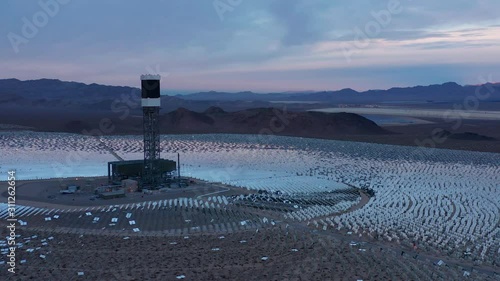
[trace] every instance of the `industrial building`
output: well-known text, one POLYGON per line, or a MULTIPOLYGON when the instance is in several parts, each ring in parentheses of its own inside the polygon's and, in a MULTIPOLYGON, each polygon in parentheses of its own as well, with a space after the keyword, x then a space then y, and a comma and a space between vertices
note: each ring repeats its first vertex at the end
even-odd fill
POLYGON ((125 190, 121 189, 116 189, 118 190, 107 191, 100 193, 99 192, 99 197, 103 199, 112 199, 125 197, 125 190))
MULTIPOLYGON (((125 179, 135 179, 133 178, 141 179, 143 178, 144 166, 144 160, 130 160, 128 161, 118 161, 108 162, 108 181, 111 183, 120 182, 125 179)), ((165 178, 165 174, 170 173, 176 170, 176 162, 171 160, 164 159, 157 160, 157 167, 160 177, 159 182, 161 182, 161 178, 165 178)))

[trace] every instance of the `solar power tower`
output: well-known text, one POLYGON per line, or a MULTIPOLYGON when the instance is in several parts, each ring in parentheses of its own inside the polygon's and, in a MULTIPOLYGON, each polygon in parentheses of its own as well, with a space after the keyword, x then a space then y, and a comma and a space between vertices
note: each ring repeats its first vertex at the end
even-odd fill
POLYGON ((142 95, 141 102, 143 110, 144 151, 144 168, 142 178, 142 187, 158 188, 161 178, 160 165, 160 140, 159 115, 161 103, 160 100, 160 75, 141 75, 141 85, 142 95))

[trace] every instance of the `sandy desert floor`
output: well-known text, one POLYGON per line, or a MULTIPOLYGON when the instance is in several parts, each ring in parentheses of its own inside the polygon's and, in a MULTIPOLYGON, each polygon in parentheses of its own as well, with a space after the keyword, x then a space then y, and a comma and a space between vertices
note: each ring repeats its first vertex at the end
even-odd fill
MULTIPOLYGON (((84 178, 80 177, 78 178, 50 179, 29 181, 17 181, 16 186, 17 204, 43 208, 49 208, 69 209, 79 207, 97 206, 134 203, 184 197, 190 198, 205 197, 212 195, 222 195, 226 196, 255 193, 246 189, 233 187, 229 188, 222 184, 212 184, 199 180, 193 180, 189 186, 184 188, 172 188, 165 192, 155 192, 152 194, 147 194, 136 192, 131 192, 126 194, 126 198, 119 198, 103 200, 99 198, 95 198, 95 188, 101 185, 107 185, 107 177, 94 177, 84 178), (76 185, 81 187, 75 194, 61 194, 59 190, 64 189, 70 185, 76 185)), ((0 185, 0 198, 3 198, 2 202, 6 202, 7 198, 7 185, 0 185)))
MULTIPOLYGON (((349 241, 318 235, 305 231, 273 227, 259 229, 259 231, 245 231, 227 234, 210 234, 175 236, 113 236, 93 234, 59 234, 48 231, 18 231, 26 246, 39 249, 29 253, 24 249, 18 249, 18 259, 27 261, 18 266, 16 275, 7 275, 5 265, 0 266, 4 280, 500 280, 499 276, 489 275, 473 271, 470 278, 463 277, 463 268, 445 265, 439 266, 415 257, 415 253, 401 255, 400 249, 384 246, 380 247, 361 243, 353 247, 349 241), (83 272, 83 276, 79 276, 77 272, 83 272)), ((6 234, 3 226, 2 235, 6 234)))

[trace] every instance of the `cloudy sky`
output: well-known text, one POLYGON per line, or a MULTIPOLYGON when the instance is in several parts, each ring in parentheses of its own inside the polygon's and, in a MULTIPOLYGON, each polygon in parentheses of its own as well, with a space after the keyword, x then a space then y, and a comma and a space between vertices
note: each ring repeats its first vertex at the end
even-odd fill
POLYGON ((275 91, 334 90, 348 87, 358 90, 433 84, 453 81, 463 84, 477 84, 481 82, 479 77, 488 77, 495 81, 500 81, 500 0, 461 0, 447 1, 425 0, 211 0, 47 0, 33 1, 1 0, 0 8, 0 78, 36 79, 47 78, 105 84, 138 86, 139 74, 158 72, 163 76, 162 88, 176 90, 275 91))

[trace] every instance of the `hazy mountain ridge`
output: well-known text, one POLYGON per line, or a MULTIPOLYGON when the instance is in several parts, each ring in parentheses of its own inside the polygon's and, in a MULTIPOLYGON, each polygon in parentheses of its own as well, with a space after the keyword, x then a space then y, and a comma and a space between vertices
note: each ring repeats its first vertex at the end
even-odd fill
MULTIPOLYGON (((140 108, 140 89, 132 87, 110 86, 95 84, 87 84, 76 82, 69 82, 52 79, 29 80, 23 81, 16 79, 0 79, 0 106, 30 108, 34 110, 53 109, 60 109, 94 111, 111 111, 123 106, 128 103, 127 107, 139 114, 140 108)), ((265 107, 270 105, 270 103, 258 101, 243 104, 239 102, 227 101, 200 101, 183 99, 173 96, 165 96, 161 96, 162 104, 162 112, 165 113, 183 107, 193 110, 202 111, 211 106, 219 106, 233 110, 239 110, 254 107, 265 107)))
MULTIPOLYGON (((162 103, 168 111, 179 107, 183 107, 200 111, 211 106, 221 106, 221 103, 243 101, 256 103, 249 106, 244 106, 240 109, 255 107, 267 107, 271 101, 311 101, 329 103, 374 103, 397 102, 459 102, 470 96, 475 96, 479 86, 462 86, 453 82, 449 82, 439 85, 419 86, 402 88, 397 87, 386 90, 372 90, 361 92, 350 89, 344 89, 336 91, 277 93, 260 94, 247 91, 235 93, 210 91, 185 95, 167 96, 162 96, 162 103)), ((57 106, 76 107, 84 105, 89 106, 93 109, 109 109, 112 102, 123 95, 134 97, 136 102, 139 102, 140 89, 132 87, 120 86, 111 86, 62 81, 54 79, 46 79, 22 81, 17 79, 2 79, 0 83, 0 104, 12 103, 20 105, 53 107, 57 106)), ((500 101, 500 83, 495 84, 485 84, 479 93, 486 95, 489 91, 488 101, 500 101)))
MULTIPOLYGON (((18 125, 28 126, 41 131, 59 131, 77 133, 99 128, 101 118, 110 118, 115 126, 112 134, 142 134, 142 123, 140 101, 140 92, 139 88, 107 86, 74 82, 66 82, 50 79, 23 81, 15 79, 0 80, 0 106, 11 113, 15 113, 18 125), (122 111, 127 99, 133 105, 122 111), (126 110, 125 118, 121 118, 126 110)), ((162 133, 230 133, 257 134, 266 128, 276 134, 328 138, 337 135, 360 134, 384 134, 389 133, 373 122, 359 115, 343 113, 331 114, 303 111, 290 113, 284 108, 272 108, 270 103, 263 101, 246 102, 234 101, 192 101, 170 96, 162 96, 162 110, 161 115, 162 133)), ((241 91, 240 95, 263 95, 241 91)))
MULTIPOLYGON (((305 101, 353 103, 366 103, 371 102, 376 103, 393 101, 410 102, 418 101, 423 102, 435 101, 440 102, 454 102, 461 101, 470 96, 474 96, 479 86, 462 86, 453 82, 450 82, 438 85, 408 87, 397 87, 386 90, 371 90, 359 92, 349 88, 336 91, 327 91, 299 93, 280 93, 258 94, 249 92, 241 93, 211 92, 203 92, 180 96, 176 97, 189 100, 230 100, 234 101, 239 100, 284 101, 305 101)), ((487 100, 496 101, 500 101, 500 83, 484 85, 490 85, 494 88, 487 100)), ((481 89, 481 93, 485 94, 490 90, 488 88, 481 89)))

